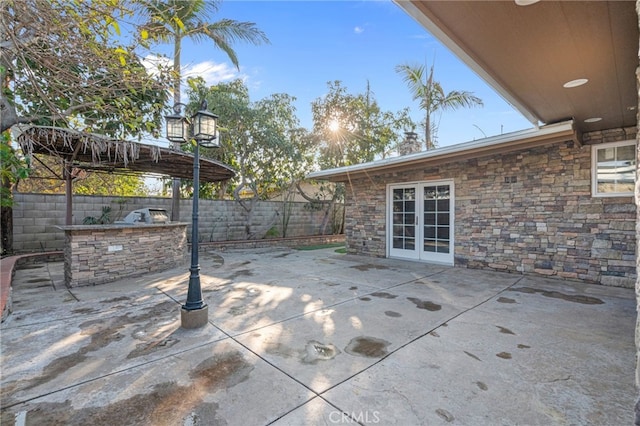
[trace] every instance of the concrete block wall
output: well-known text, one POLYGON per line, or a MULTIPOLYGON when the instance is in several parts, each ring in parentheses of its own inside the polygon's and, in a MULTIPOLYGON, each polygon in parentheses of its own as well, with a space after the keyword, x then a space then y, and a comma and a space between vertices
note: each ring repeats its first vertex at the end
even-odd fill
MULTIPOLYGON (((13 211, 14 229, 14 250, 19 253, 58 250, 64 250, 64 232, 57 227, 65 225, 66 209, 65 195, 16 193, 13 211)), ((199 207, 199 239, 204 242, 215 241, 240 240, 245 239, 245 211, 234 201, 200 200, 199 207)), ((82 225, 84 218, 89 216, 100 217, 103 206, 110 206, 112 210, 112 219, 122 219, 132 210, 150 207, 171 210, 171 199, 160 197, 117 197, 73 195, 73 225, 82 225)), ((287 229, 287 237, 311 236, 320 234, 324 212, 313 208, 310 203, 297 202, 292 205, 291 216, 287 229)), ((281 237, 283 228, 282 215, 284 207, 281 202, 273 201, 259 202, 254 213, 252 228, 266 232, 275 212, 280 213, 274 225, 277 235, 281 237)), ((189 240, 191 235, 192 204, 190 200, 180 200, 180 221, 189 224, 187 233, 189 240)), ((330 225, 325 232, 331 233, 330 225)))
POLYGON ((65 224, 65 201, 64 196, 59 196, 39 194, 25 194, 15 193, 14 198, 13 216, 14 236, 14 249, 18 252, 28 252, 62 250, 64 243, 64 233, 56 227, 65 224))
POLYGON ((345 232, 348 252, 381 257, 386 256, 386 184, 395 183, 453 179, 455 187, 455 265, 460 266, 578 279, 614 286, 633 287, 636 277, 636 208, 632 197, 595 198, 591 196, 591 144, 635 139, 636 128, 626 128, 584 135, 587 145, 580 147, 568 142, 515 152, 490 156, 437 166, 369 176, 365 179, 351 181, 352 187, 347 189, 345 232), (516 183, 505 183, 505 176, 515 177, 516 183))

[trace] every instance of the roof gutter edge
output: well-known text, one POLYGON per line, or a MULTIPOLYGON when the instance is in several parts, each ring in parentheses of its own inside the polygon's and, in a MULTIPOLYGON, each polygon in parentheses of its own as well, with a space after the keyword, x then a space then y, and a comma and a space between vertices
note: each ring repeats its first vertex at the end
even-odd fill
POLYGON ((312 172, 305 177, 309 179, 340 181, 345 180, 348 175, 375 170, 386 169, 406 164, 418 163, 423 161, 461 157, 478 156, 513 146, 519 147, 533 141, 548 143, 558 142, 560 140, 570 140, 580 144, 574 125, 573 119, 563 122, 517 132, 487 138, 417 153, 349 166, 312 172))

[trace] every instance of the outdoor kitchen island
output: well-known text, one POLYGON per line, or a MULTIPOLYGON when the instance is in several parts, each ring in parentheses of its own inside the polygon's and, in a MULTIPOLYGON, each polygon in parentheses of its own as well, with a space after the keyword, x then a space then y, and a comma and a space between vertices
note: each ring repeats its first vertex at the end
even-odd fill
POLYGON ((138 276, 151 272, 157 272, 183 265, 187 258, 187 223, 178 222, 148 223, 139 221, 135 223, 120 223, 108 225, 76 225, 59 227, 65 232, 64 255, 65 283, 67 287, 85 286, 108 283, 125 278, 138 276))

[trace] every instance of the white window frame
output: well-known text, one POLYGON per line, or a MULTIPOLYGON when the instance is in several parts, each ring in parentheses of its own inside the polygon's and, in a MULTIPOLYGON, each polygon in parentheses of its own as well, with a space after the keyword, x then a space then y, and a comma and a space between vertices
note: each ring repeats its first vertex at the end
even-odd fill
MULTIPOLYGON (((634 191, 624 192, 599 192, 598 189, 597 162, 598 155, 598 150, 610 148, 614 148, 633 145, 635 153, 637 151, 636 140, 627 140, 625 141, 592 145, 592 150, 591 155, 592 159, 591 166, 592 196, 595 197, 628 197, 634 195, 634 191)), ((637 174, 634 174, 634 185, 637 179, 637 174)))

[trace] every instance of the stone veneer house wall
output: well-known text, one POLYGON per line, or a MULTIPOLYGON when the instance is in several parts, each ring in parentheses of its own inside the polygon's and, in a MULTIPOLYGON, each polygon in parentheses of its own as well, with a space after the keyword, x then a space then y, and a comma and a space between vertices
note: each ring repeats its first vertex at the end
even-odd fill
MULTIPOLYGON (((592 282, 615 286, 633 287, 636 277, 635 255, 636 249, 635 221, 636 209, 632 195, 609 197, 593 197, 592 192, 592 145, 623 141, 635 141, 637 131, 634 127, 584 134, 582 147, 574 138, 547 144, 461 159, 443 159, 434 163, 433 158, 438 158, 436 150, 429 164, 408 161, 404 167, 399 160, 394 168, 375 169, 380 163, 372 162, 366 173, 349 174, 349 179, 342 178, 344 170, 317 172, 312 177, 346 182, 347 188, 345 229, 348 252, 379 257, 405 257, 417 260, 435 261, 471 268, 483 268, 519 273, 531 273, 592 282), (426 255, 426 260, 410 250, 398 250, 393 247, 404 239, 389 235, 395 227, 404 228, 397 224, 398 209, 391 210, 396 189, 400 195, 407 188, 433 188, 441 184, 451 187, 453 216, 444 231, 451 228, 453 252, 441 258, 426 255)), ((427 212, 422 216, 413 206, 403 213, 409 217, 404 223, 418 230, 429 221, 427 212)), ((416 246, 424 235, 420 234, 416 246)))

